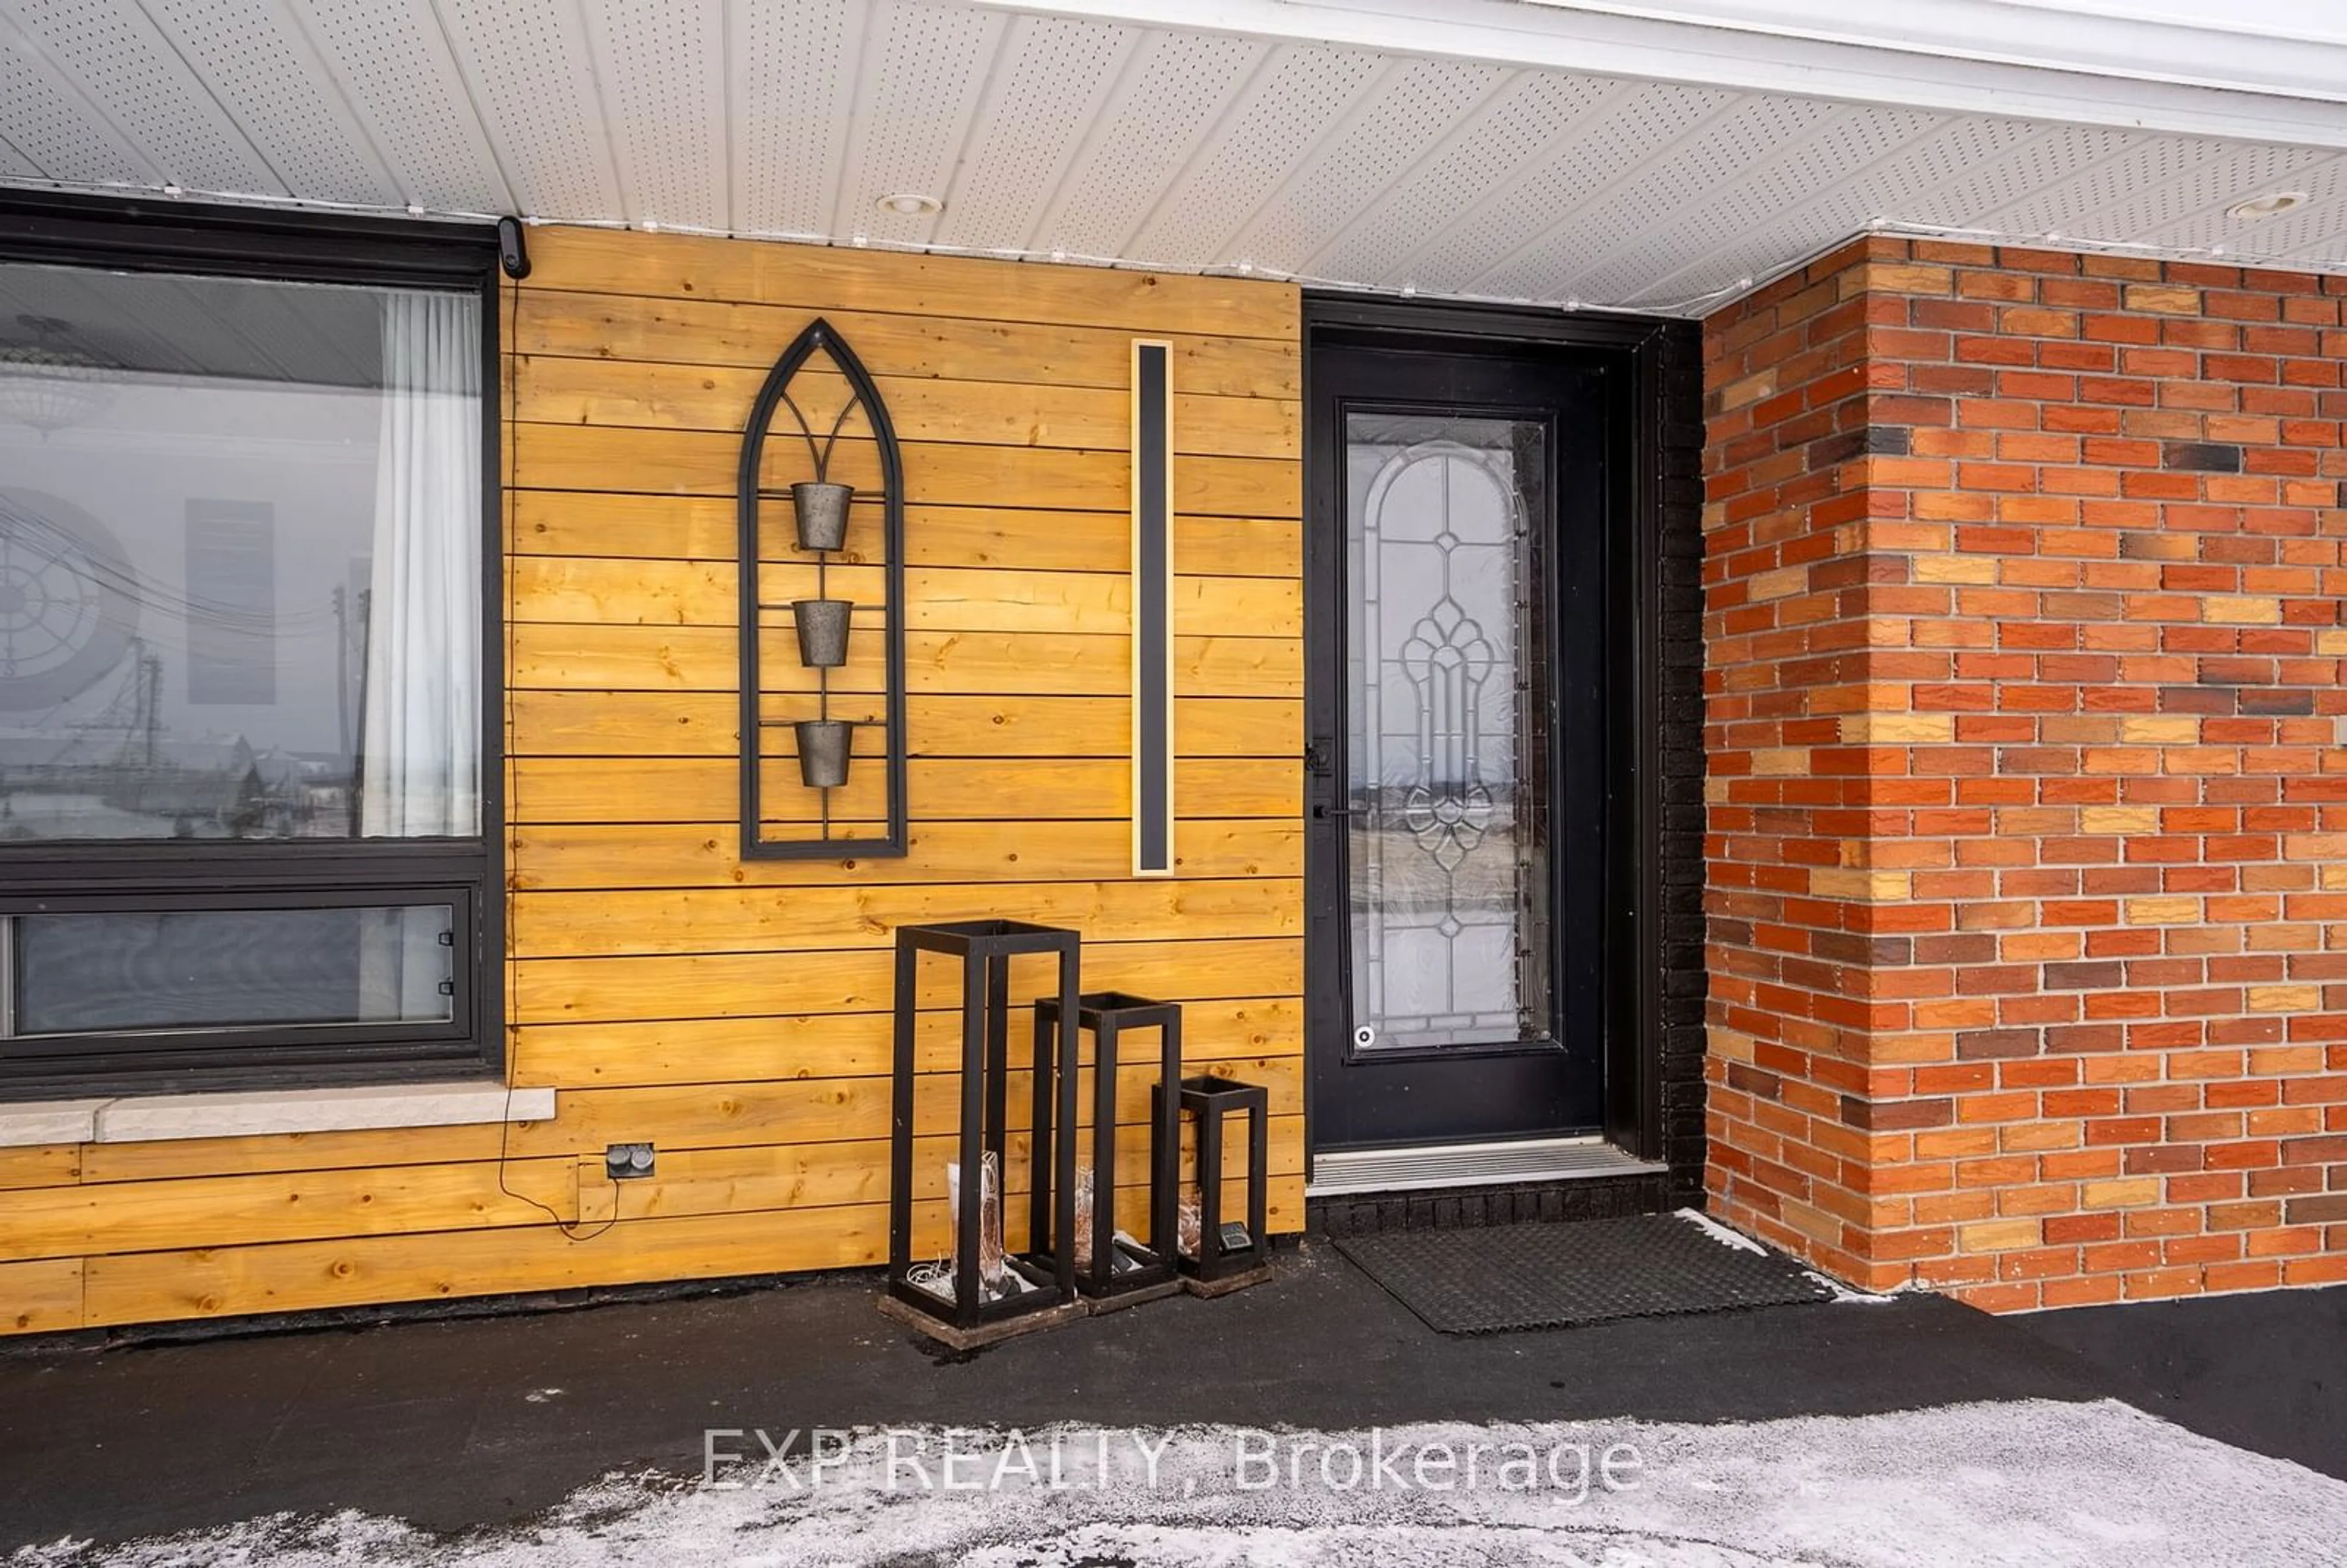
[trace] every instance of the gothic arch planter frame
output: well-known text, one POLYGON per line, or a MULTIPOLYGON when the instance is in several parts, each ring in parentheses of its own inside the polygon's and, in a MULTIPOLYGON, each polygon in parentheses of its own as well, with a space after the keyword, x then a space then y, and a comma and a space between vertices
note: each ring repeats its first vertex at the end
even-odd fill
MULTIPOLYGON (((741 854, 746 861, 904 856, 907 852, 903 488, 901 454, 887 411, 867 370, 833 327, 818 317, 788 346, 764 383, 745 425, 737 486, 741 702, 741 854), (885 672, 882 757, 856 758, 852 743, 846 744, 847 778, 858 762, 886 765, 886 836, 842 835, 832 808, 832 785, 806 783, 822 795, 815 836, 778 838, 766 835, 766 769, 782 756, 769 745, 770 736, 794 728, 809 721, 831 722, 830 667, 818 665, 815 693, 792 693, 794 707, 812 710, 785 718, 768 715, 764 674, 764 614, 794 610, 793 602, 765 602, 761 566, 780 510, 797 507, 792 486, 766 484, 764 463, 768 437, 778 435, 805 441, 816 481, 825 480, 835 444, 856 409, 861 408, 876 449, 881 483, 879 492, 858 491, 851 497, 850 518, 857 508, 880 507, 884 592, 880 627, 885 672), (846 381, 849 395, 823 436, 789 393, 794 378, 819 353, 846 381), (797 426, 774 427, 776 415, 785 411, 797 426)), ((834 554, 863 566, 852 551, 810 548, 789 554, 813 557, 820 600, 834 554)), ((871 721, 849 721, 848 739, 871 721)))

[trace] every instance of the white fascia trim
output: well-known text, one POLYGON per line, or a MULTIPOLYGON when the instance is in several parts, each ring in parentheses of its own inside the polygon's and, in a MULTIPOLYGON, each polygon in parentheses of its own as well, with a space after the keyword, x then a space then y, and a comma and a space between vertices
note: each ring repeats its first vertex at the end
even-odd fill
POLYGON ((1870 25, 1854 24, 1850 0, 1717 0, 1696 19, 1687 0, 1640 5, 1623 0, 975 0, 1000 8, 1166 28, 1354 46, 1395 53, 1968 114, 1981 114, 2347 149, 2347 40, 2249 31, 2239 18, 2229 26, 2135 19, 2002 0, 1940 0, 1871 7, 1870 25))
POLYGON ((556 1112, 556 1091, 550 1088, 509 1088, 498 1083, 477 1080, 302 1090, 162 1095, 0 1105, 0 1147, 91 1143, 117 1143, 549 1121, 556 1112))
POLYGON ((2289 15, 2255 0, 2228 0, 2229 15, 2154 16, 2096 5, 2088 0, 1902 0, 1890 5, 1855 4, 1849 0, 1523 0, 1523 4, 1693 26, 1709 26, 1850 46, 2198 87, 2230 92, 2268 93, 2338 103, 2347 80, 2321 67, 2347 55, 2347 29, 2307 27, 2303 12, 2289 15))

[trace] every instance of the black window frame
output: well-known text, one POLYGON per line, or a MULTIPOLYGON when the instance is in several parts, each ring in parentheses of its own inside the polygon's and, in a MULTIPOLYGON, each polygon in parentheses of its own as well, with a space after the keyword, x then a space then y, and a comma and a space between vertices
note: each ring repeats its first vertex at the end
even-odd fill
POLYGON ((54 840, 0 843, 0 917, 102 908, 283 908, 454 900, 459 938, 455 1010, 466 1027, 437 1023, 177 1030, 0 1040, 0 1101, 382 1083, 466 1077, 502 1078, 505 1069, 503 508, 500 282, 494 225, 24 192, 0 192, 0 261, 268 282, 338 283, 477 293, 481 328, 481 726, 478 837, 466 839, 123 841, 54 840))

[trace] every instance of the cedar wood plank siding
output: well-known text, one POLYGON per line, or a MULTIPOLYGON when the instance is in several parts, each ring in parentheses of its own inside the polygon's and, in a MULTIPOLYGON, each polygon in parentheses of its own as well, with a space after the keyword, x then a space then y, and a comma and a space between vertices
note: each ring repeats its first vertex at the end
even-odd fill
MULTIPOLYGON (((0 1330, 26 1331, 876 1263, 885 1255, 891 948, 897 923, 999 915, 1073 926, 1084 935, 1084 982, 1183 1000, 1188 1059, 1270 1086, 1273 1229, 1302 1225, 1300 373, 1297 292, 1283 284, 556 228, 533 233, 534 275, 506 297, 507 444, 508 1041, 514 1082, 559 1090, 558 1118, 540 1124, 0 1150, 0 1330), (747 408, 772 361, 816 314, 828 317, 875 374, 903 443, 907 508, 911 854, 898 860, 743 863, 738 854, 734 474, 747 408), (1130 876, 1130 339, 1175 343, 1177 875, 1130 876), (614 1187, 601 1177, 606 1143, 654 1142, 658 1175, 614 1187), (589 1224, 570 1241, 531 1202, 589 1224)), ((925 1247, 939 1251, 944 1137, 921 1153, 925 1247)), ((930 1135, 950 1126, 946 1077, 925 1088, 919 1121, 930 1135)), ((948 1063, 944 1014, 923 1040, 925 1071, 948 1063)), ((1119 1119, 1144 1117, 1147 1074, 1132 1074, 1119 1119)), ((1124 1180, 1142 1178, 1142 1139, 1126 1138, 1124 1180)), ((870 444, 839 460, 860 480, 870 444)))

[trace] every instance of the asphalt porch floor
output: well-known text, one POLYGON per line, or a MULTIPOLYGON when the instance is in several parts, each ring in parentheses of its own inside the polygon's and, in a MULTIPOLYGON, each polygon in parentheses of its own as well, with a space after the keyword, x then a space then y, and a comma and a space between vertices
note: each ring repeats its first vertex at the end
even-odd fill
POLYGON ((1721 1422, 1871 1414, 1983 1400, 2122 1400, 2203 1435, 2347 1480, 2347 1287, 1996 1319, 1939 1297, 1810 1304, 1471 1338, 1438 1336, 1322 1242, 1280 1252, 1272 1283, 1218 1301, 1174 1298, 958 1357, 931 1353, 874 1310, 875 1275, 537 1313, 395 1320, 208 1339, 94 1347, 59 1342, 0 1350, 0 1552, 70 1535, 108 1542, 231 1523, 265 1513, 361 1510, 441 1532, 499 1525, 536 1514, 611 1471, 701 1473, 705 1430, 1078 1423, 1123 1427, 1223 1423, 1327 1430, 1458 1420, 1721 1422))

